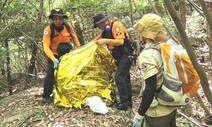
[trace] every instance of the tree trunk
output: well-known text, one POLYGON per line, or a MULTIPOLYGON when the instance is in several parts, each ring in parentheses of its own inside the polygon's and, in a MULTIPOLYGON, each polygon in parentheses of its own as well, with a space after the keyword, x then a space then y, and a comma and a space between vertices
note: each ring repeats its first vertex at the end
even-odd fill
POLYGON ((74 30, 75 28, 76 33, 80 43, 82 44, 80 45, 84 45, 85 43, 83 35, 82 31, 83 32, 81 29, 79 22, 77 22, 73 25, 75 26, 74 30))
POLYGON ((179 0, 179 11, 180 17, 182 24, 183 28, 186 29, 186 5, 185 0, 179 0))
POLYGON ((133 17, 133 13, 132 10, 133 12, 132 4, 132 0, 129 0, 130 12, 130 17, 132 26, 134 23, 133 17))
MULTIPOLYGON (((28 70, 29 76, 31 79, 34 70, 35 68, 35 63, 38 49, 37 44, 38 43, 34 42, 32 48, 32 54, 31 52, 32 55, 30 61, 29 67, 28 70)), ((42 22, 43 12, 43 0, 40 0, 40 6, 38 18, 38 22, 42 22)))
POLYGON ((207 9, 205 2, 202 0, 198 0, 203 10, 203 12, 205 16, 209 26, 211 33, 212 31, 212 19, 211 15, 210 15, 208 10, 207 9))
POLYGON ((12 87, 13 89, 12 85, 13 87, 12 83, 13 84, 11 76, 10 60, 10 55, 9 48, 8 39, 5 40, 6 54, 6 61, 7 71, 7 75, 8 89, 9 95, 12 95, 12 87))
POLYGON ((30 64, 28 69, 29 77, 31 78, 32 77, 31 74, 33 74, 34 68, 35 70, 35 64, 37 52, 38 48, 36 42, 33 43, 32 55, 30 60, 30 64))
MULTIPOLYGON (((180 19, 182 23, 183 28, 186 29, 186 5, 185 0, 179 0, 179 13, 180 19)), ((183 44, 182 41, 180 34, 178 32, 177 38, 181 44, 183 44)))
POLYGON ((195 55, 189 40, 184 28, 183 27, 183 26, 178 15, 173 6, 170 0, 164 0, 164 2, 168 10, 168 11, 172 18, 175 23, 176 27, 177 28, 180 35, 182 39, 182 41, 192 62, 201 80, 201 84, 204 92, 206 96, 206 97, 211 104, 212 104, 212 96, 209 86, 208 80, 206 75, 204 71, 200 65, 198 64, 197 59, 195 55))
MULTIPOLYGON (((209 51, 210 57, 210 62, 212 65, 212 31, 210 31, 210 28, 208 24, 207 34, 208 38, 209 51)), ((208 12, 212 12, 212 0, 211 2, 207 2, 206 4, 207 6, 208 12)))

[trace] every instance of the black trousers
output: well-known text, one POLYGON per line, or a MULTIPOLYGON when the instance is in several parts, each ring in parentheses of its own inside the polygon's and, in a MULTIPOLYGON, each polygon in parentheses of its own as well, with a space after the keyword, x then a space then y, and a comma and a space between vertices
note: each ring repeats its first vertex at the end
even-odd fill
POLYGON ((117 70, 115 76, 115 82, 117 86, 120 98, 121 103, 122 102, 126 102, 128 101, 132 102, 132 91, 130 77, 130 72, 129 72, 131 67, 132 61, 127 57, 129 56, 122 56, 121 58, 117 60, 117 70))
MULTIPOLYGON (((50 96, 52 94, 54 83, 54 70, 53 65, 54 65, 52 60, 48 58, 48 67, 46 75, 44 82, 44 92, 43 90, 44 94, 43 92, 43 97, 48 96, 50 96)), ((60 58, 58 56, 54 56, 58 59, 60 58)))

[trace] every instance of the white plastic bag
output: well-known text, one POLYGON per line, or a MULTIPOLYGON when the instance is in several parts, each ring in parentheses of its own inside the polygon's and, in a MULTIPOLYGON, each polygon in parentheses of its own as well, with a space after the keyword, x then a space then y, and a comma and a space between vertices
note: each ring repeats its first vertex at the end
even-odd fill
POLYGON ((93 112, 102 114, 106 114, 108 111, 108 109, 106 105, 101 99, 101 98, 97 96, 94 96, 86 98, 86 105, 88 105, 93 112))

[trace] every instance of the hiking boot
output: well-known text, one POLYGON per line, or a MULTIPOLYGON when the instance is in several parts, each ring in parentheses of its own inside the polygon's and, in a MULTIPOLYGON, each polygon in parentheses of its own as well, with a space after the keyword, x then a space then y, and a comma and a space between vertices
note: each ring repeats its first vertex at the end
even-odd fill
POLYGON ((117 104, 116 107, 118 110, 127 110, 128 106, 127 102, 121 102, 117 104))
POLYGON ((52 101, 52 97, 48 96, 44 96, 46 97, 43 97, 42 101, 45 103, 50 103, 52 101))

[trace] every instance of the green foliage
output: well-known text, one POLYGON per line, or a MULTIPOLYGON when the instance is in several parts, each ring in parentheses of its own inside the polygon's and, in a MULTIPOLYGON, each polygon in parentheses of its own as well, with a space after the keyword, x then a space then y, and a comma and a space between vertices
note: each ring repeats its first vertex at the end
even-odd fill
MULTIPOLYGON (((48 18, 51 9, 58 7, 62 8, 69 17, 67 21, 73 24, 77 22, 80 26, 83 32, 86 41, 89 41, 96 36, 99 32, 97 29, 93 30, 93 25, 92 17, 98 13, 102 13, 106 15, 110 15, 111 19, 119 20, 128 28, 132 27, 131 20, 129 16, 131 11, 130 12, 129 0, 120 0, 116 1, 112 0, 74 0, 68 1, 64 0, 58 1, 55 0, 51 1, 44 1, 43 10, 43 21, 39 23, 38 17, 40 10, 40 1, 28 0, 18 1, 20 0, 15 0, 11 1, 8 1, 2 9, 3 15, 0 15, 0 21, 2 25, 0 27, 0 42, 4 42, 5 38, 9 40, 9 48, 10 53, 11 61, 12 72, 21 71, 27 72, 27 68, 31 57, 32 47, 34 43, 37 43, 40 48, 42 53, 42 38, 43 30, 50 21, 48 18), (93 35, 87 33, 92 30, 93 35)), ((132 1, 133 15, 135 18, 140 18, 142 14, 142 11, 146 9, 149 5, 147 0, 135 0, 132 1)), ((3 61, 5 60, 5 51, 4 54, 0 59, 3 61)), ((2 48, 0 50, 3 54, 2 48)), ((1 63, 4 64, 5 62, 1 63)))
MULTIPOLYGON (((148 0, 131 0, 132 3, 128 0, 69 0, 71 1, 66 0, 56 1, 58 0, 47 1, 43 1, 43 8, 40 8, 40 1, 28 0, 8 0, 5 5, 1 10, 0 19, 1 26, 0 27, 0 45, 2 45, 6 38, 9 40, 9 48, 11 60, 12 73, 14 70, 27 72, 27 67, 29 66, 30 58, 32 57, 32 53, 33 45, 37 43, 39 57, 37 56, 36 60, 42 59, 45 55, 42 48, 42 38, 43 30, 51 21, 48 17, 50 10, 56 7, 61 7, 69 17, 66 22, 70 22, 74 26, 75 23, 78 23, 82 31, 83 36, 85 41, 87 42, 91 40, 101 32, 97 29, 93 29, 93 22, 92 17, 98 13, 102 13, 106 15, 110 15, 110 19, 121 21, 125 26, 127 30, 130 30, 131 34, 134 35, 132 26, 135 22, 141 18, 143 14, 149 13, 153 13, 152 7, 148 0), (132 5, 132 10, 130 10, 130 5, 132 5), (39 13, 43 11, 42 15, 39 13), (40 15, 41 19, 37 16, 40 15)), ((188 28, 189 35, 195 38, 199 38, 200 34, 205 40, 206 38, 205 29, 199 29, 193 30, 195 26, 190 25, 188 28)), ((164 12, 163 17, 166 25, 174 36, 177 32, 173 23, 169 16, 164 12)), ((2 46, 0 49, 1 61, 0 66, 4 66, 6 58, 6 54, 5 50, 2 46)), ((158 0, 160 6, 162 6, 165 0, 158 0)), ((193 19, 195 23, 198 18, 192 18, 192 23, 193 19)), ((152 3, 157 1, 153 0, 150 0, 152 3)), ((41 60, 41 62, 47 62, 42 60, 41 60)), ((202 26, 200 23, 200 27, 202 26)), ((133 38, 137 38, 136 36, 133 38)))
POLYGON ((164 4, 164 0, 159 0, 159 5, 163 6, 162 5, 164 4))
MULTIPOLYGON (((42 35, 44 26, 43 24, 45 23, 39 23, 38 18, 39 6, 39 2, 32 0, 25 0, 21 1, 17 0, 12 0, 14 1, 6 1, 6 2, 5 6, 1 9, 3 13, 0 16, 0 20, 1 24, 0 29, 0 42, 5 42, 5 39, 9 41, 10 64, 12 73, 21 72, 27 72, 27 69, 29 65, 29 60, 31 57, 31 51, 33 43, 38 43, 38 46, 41 45, 42 35)), ((1 55, 0 59, 2 62, 1 61, 0 67, 5 66, 6 60, 6 53, 1 46, 0 51, 0 55, 1 55)))

